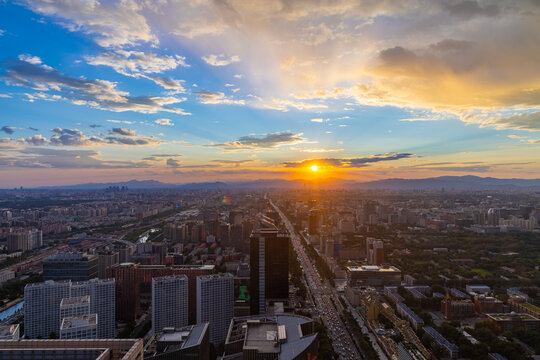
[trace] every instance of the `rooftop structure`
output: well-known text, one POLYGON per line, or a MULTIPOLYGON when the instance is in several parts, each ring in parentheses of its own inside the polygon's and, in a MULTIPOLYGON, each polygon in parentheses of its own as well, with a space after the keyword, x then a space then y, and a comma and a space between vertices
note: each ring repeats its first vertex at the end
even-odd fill
POLYGON ((15 324, 11 325, 1 325, 0 328, 0 340, 18 340, 20 337, 20 325, 18 324, 15 324))
POLYGON ((285 360, 304 359, 317 353, 317 335, 314 331, 313 321, 307 317, 289 314, 281 314, 272 316, 255 316, 234 318, 231 322, 225 343, 225 349, 224 360, 235 359, 269 358, 273 357, 285 360))
POLYGON ((89 314, 77 316, 64 318, 61 325, 60 330, 60 339, 93 339, 97 338, 98 317, 97 314, 89 314))
POLYGON ((139 360, 143 358, 143 341, 140 339, 89 339, 79 340, 53 339, 55 340, 0 340, 0 360, 17 360, 21 359, 30 360, 55 359, 100 360, 139 360))
POLYGON ((401 283, 401 271, 395 267, 390 266, 364 265, 362 266, 350 266, 346 267, 349 278, 349 284, 353 286, 358 285, 362 285, 382 287, 383 286, 399 286, 401 283))
POLYGON ((209 323, 205 322, 200 324, 178 328, 164 328, 162 333, 155 335, 150 341, 146 347, 145 352, 145 360, 153 360, 169 358, 182 358, 184 356, 201 360, 208 360, 210 355, 209 352, 209 323))

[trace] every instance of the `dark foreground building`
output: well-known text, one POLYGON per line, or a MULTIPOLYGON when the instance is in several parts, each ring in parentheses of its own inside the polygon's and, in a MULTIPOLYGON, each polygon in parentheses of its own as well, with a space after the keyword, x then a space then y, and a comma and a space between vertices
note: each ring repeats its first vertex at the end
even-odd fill
POLYGON ((318 334, 314 332, 314 324, 312 320, 306 317, 290 314, 281 314, 272 316, 254 316, 235 318, 231 321, 225 345, 223 360, 275 359, 300 360, 314 359, 318 350, 318 334))
POLYGON ((250 239, 250 274, 251 314, 253 315, 266 313, 266 302, 270 300, 288 300, 289 237, 288 233, 280 232, 276 229, 261 228, 253 232, 250 239))

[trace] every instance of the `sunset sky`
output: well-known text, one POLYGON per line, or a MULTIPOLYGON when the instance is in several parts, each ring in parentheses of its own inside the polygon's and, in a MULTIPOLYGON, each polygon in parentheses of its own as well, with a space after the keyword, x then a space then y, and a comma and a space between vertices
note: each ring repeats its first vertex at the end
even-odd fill
POLYGON ((280 178, 337 177, 363 181, 394 177, 411 178, 470 174, 479 176, 540 178, 540 2, 534 0, 510 1, 405 1, 359 0, 342 1, 274 0, 156 1, 23 0, 0 2, 0 187, 52 185, 151 179, 174 183, 280 178))

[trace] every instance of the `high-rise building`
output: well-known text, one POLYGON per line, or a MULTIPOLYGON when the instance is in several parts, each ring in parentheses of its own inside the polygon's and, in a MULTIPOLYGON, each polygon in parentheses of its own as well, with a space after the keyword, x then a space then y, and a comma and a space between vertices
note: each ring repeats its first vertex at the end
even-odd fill
POLYGON ((84 253, 60 253, 50 257, 43 261, 43 278, 46 282, 48 280, 61 281, 65 280, 78 281, 87 281, 98 276, 98 256, 84 253))
POLYGON ((220 239, 222 246, 230 246, 230 225, 227 223, 223 224, 220 224, 220 228, 219 232, 220 236, 220 239))
POLYGON ((210 342, 215 345, 223 343, 226 338, 230 322, 234 315, 234 277, 230 274, 215 274, 197 277, 197 323, 210 322, 210 342))
POLYGON ((135 320, 140 311, 140 301, 141 287, 150 288, 152 278, 159 277, 177 275, 186 275, 188 278, 188 296, 189 324, 196 322, 196 276, 211 274, 215 273, 215 265, 184 265, 169 267, 161 265, 147 266, 139 264, 127 263, 123 263, 112 267, 108 269, 108 276, 114 278, 116 282, 116 294, 118 318, 126 322, 135 320))
POLYGON ((24 251, 36 249, 40 248, 43 244, 42 231, 37 229, 31 229, 33 230, 17 231, 19 232, 9 233, 7 237, 7 249, 10 254, 17 251, 24 251))
POLYGON ((372 238, 368 237, 366 240, 366 253, 367 261, 368 265, 374 265, 381 266, 384 262, 384 245, 382 241, 372 238))
POLYGON ((152 325, 154 334, 162 332, 164 328, 178 328, 187 326, 188 322, 188 279, 186 275, 179 275, 175 276, 169 276, 152 279, 152 325))
POLYGON ((229 239, 230 246, 234 247, 237 251, 242 252, 244 248, 243 230, 243 226, 240 222, 240 224, 234 224, 230 226, 229 239))
POLYGON ((251 311, 251 315, 262 314, 266 313, 266 300, 288 299, 288 274, 289 262, 288 258, 289 250, 289 235, 275 229, 261 228, 252 233, 250 245, 250 279, 251 311))
POLYGON ((25 313, 24 318, 24 331, 26 338, 34 339, 39 337, 48 338, 53 334, 59 337, 59 330, 61 325, 60 310, 60 304, 63 298, 70 298, 70 289, 71 283, 68 281, 61 282, 47 281, 46 282, 29 284, 25 286, 24 299, 25 303, 24 308, 25 313))
POLYGON ((107 272, 106 273, 107 268, 119 263, 119 252, 108 250, 110 251, 106 251, 98 253, 98 279, 105 279, 107 272))
MULTIPOLYGON (((99 321, 96 334, 100 338, 115 338, 115 284, 114 279, 101 280, 95 279, 90 281, 74 283, 70 281, 55 282, 50 280, 42 283, 28 284, 25 288, 25 307, 24 326, 26 338, 49 338, 53 332, 58 337, 62 321, 61 312, 61 304, 63 299, 65 307, 71 300, 64 300, 73 297, 89 296, 90 300, 89 314, 97 314, 99 321)), ((64 307, 66 314, 68 309, 64 307)))
POLYGON ((93 279, 86 282, 76 282, 71 284, 71 296, 82 296, 86 295, 90 296, 90 313, 94 313, 98 315, 98 338, 114 338, 116 334, 116 298, 115 279, 93 279))
POLYGON ((322 213, 320 210, 316 209, 312 209, 309 214, 308 227, 308 233, 311 235, 318 234, 320 226, 322 225, 322 213))

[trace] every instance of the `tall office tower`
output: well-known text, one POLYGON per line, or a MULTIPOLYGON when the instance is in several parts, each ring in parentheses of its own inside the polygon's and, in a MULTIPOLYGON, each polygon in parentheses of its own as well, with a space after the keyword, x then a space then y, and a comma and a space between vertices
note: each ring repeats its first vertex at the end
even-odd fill
POLYGON ((219 232, 220 234, 220 238, 222 246, 230 246, 230 226, 227 222, 226 224, 222 224, 221 223, 219 232))
POLYGON ((161 333, 165 327, 179 328, 188 325, 188 279, 186 275, 179 275, 177 276, 170 276, 155 278, 152 279, 152 328, 154 334, 161 333))
POLYGON ((66 298, 62 299, 60 305, 60 319, 82 315, 86 315, 90 314, 90 296, 86 295, 85 296, 81 296, 66 298))
POLYGON ((107 251, 100 252, 97 254, 98 258, 98 279, 106 279, 106 269, 111 266, 119 263, 119 252, 109 250, 107 251))
POLYGON ((45 338, 49 338, 52 333, 59 337, 59 330, 61 325, 60 310, 60 304, 63 298, 70 298, 70 289, 71 283, 68 281, 61 282, 47 281, 43 283, 29 284, 25 286, 24 297, 25 302, 24 309, 24 330, 26 338, 35 338, 40 337, 45 338))
POLYGON ((274 229, 261 228, 252 233, 250 247, 250 277, 251 315, 264 314, 266 311, 266 300, 288 299, 288 275, 289 261, 288 257, 289 251, 289 235, 274 229))
POLYGON ((65 280, 80 281, 85 281, 98 277, 98 256, 84 253, 60 253, 50 257, 43 261, 43 278, 46 282, 48 280, 61 281, 65 280))
POLYGON ((380 266, 384 261, 384 246, 383 242, 374 238, 367 237, 366 242, 366 256, 368 265, 375 265, 380 266))
POLYGON ((98 338, 114 338, 116 335, 116 302, 115 279, 94 279, 86 282, 77 282, 71 284, 71 297, 82 296, 86 295, 90 296, 90 313, 94 313, 98 315, 98 338))
POLYGON ((87 315, 82 315, 64 318, 61 325, 60 332, 60 339, 98 339, 98 318, 97 314, 85 314, 87 315))
POLYGON ((235 224, 230 226, 229 239, 230 246, 234 247, 237 251, 242 252, 244 247, 243 232, 243 225, 241 224, 235 224))
POLYGON ((320 210, 316 209, 312 209, 309 214, 308 225, 308 231, 310 235, 318 234, 320 228, 322 224, 322 213, 320 210))
POLYGON ((230 323, 234 315, 234 277, 230 274, 215 274, 213 275, 197 276, 197 323, 210 322, 210 342, 215 345, 219 345, 225 341, 230 323))

